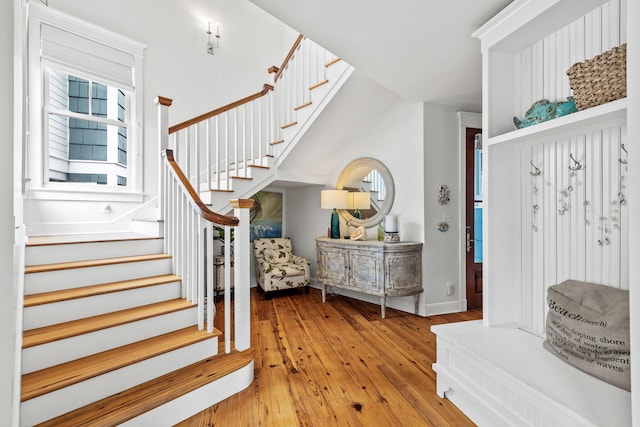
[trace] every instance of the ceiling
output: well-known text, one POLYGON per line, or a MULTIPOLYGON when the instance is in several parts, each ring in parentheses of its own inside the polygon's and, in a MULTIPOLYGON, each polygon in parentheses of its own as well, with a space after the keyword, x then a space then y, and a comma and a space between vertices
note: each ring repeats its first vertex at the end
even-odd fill
POLYGON ((481 57, 479 40, 470 37, 473 32, 508 4, 510 0, 460 0, 446 1, 424 0, 306 0, 249 0, 258 6, 299 32, 305 35, 345 60, 378 83, 407 100, 430 102, 457 106, 470 111, 481 111, 481 57))

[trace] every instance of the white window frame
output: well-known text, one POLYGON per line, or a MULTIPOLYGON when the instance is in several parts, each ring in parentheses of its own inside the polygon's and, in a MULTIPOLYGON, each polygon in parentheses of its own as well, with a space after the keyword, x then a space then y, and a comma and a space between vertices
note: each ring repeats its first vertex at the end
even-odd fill
POLYGON ((52 200, 121 201, 140 202, 144 200, 143 187, 143 128, 142 124, 143 114, 143 52, 146 47, 142 44, 79 19, 36 3, 29 3, 28 41, 29 91, 29 139, 27 145, 28 162, 26 172, 28 181, 26 195, 29 199, 52 200), (83 183, 59 182, 49 182, 48 112, 45 107, 48 74, 47 70, 51 68, 118 87, 117 79, 111 80, 102 76, 95 76, 83 71, 47 63, 41 56, 41 29, 43 24, 60 29, 92 42, 127 53, 133 57, 133 72, 131 93, 127 110, 129 121, 127 128, 127 186, 89 185, 83 183))

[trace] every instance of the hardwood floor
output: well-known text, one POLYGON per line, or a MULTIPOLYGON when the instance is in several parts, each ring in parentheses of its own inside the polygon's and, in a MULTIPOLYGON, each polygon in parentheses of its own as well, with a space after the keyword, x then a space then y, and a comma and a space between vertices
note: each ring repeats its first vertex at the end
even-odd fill
POLYGON ((255 350, 255 381, 248 389, 180 423, 180 427, 205 426, 418 426, 474 426, 472 422, 446 399, 440 399, 435 393, 435 374, 430 367, 436 358, 435 337, 430 330, 430 325, 482 318, 482 313, 478 311, 425 318, 387 308, 386 319, 381 319, 379 306, 340 296, 328 296, 326 304, 322 304, 319 290, 313 288, 309 295, 298 289, 265 300, 262 293, 254 288, 252 292, 252 345, 255 350))

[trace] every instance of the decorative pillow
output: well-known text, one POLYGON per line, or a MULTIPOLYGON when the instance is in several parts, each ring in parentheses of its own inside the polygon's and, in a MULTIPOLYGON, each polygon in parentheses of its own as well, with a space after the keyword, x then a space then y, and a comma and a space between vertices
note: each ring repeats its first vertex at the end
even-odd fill
POLYGON ((284 250, 270 249, 264 249, 264 257, 265 261, 272 264, 276 264, 289 263, 290 261, 290 253, 284 250))
POLYGON ((630 390, 630 344, 629 295, 628 291, 598 284, 568 280, 548 288, 547 302, 549 307, 546 323, 546 339, 543 345, 548 351, 570 364, 594 376, 623 389, 630 390))

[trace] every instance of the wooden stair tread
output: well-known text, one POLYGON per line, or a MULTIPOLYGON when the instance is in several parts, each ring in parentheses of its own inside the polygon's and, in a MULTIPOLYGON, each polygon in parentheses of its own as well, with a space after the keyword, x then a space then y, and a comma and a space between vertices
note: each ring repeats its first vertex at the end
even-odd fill
POLYGON ((253 350, 243 351, 211 357, 111 396, 40 424, 41 427, 68 425, 99 426, 118 425, 205 385, 215 381, 245 366, 253 360, 254 356, 253 350))
POLYGON ((326 63, 325 62, 325 67, 327 68, 336 63, 342 60, 340 59, 342 58, 337 57, 332 60, 326 63))
POLYGON ((125 263, 164 259, 171 258, 171 255, 165 254, 149 254, 147 255, 142 255, 88 260, 47 264, 31 265, 25 267, 25 274, 36 273, 51 271, 56 271, 68 269, 101 266, 125 263))
POLYGON ((255 165, 249 165, 249 167, 261 169, 270 169, 270 167, 269 166, 255 165))
POLYGON ((298 106, 293 108, 294 111, 297 111, 308 106, 312 105, 312 103, 313 102, 309 101, 298 106))
POLYGON ((251 177, 235 176, 230 176, 231 179, 244 180, 253 180, 253 178, 251 177))
POLYGON ((51 303, 99 295, 150 286, 168 283, 181 280, 181 278, 173 274, 154 276, 137 279, 128 280, 88 286, 29 295, 25 295, 24 300, 24 307, 29 307, 51 303))
POLYGON ((23 336, 23 348, 27 348, 46 343, 92 332, 153 317, 159 315, 165 314, 194 307, 193 304, 183 299, 175 299, 171 300, 127 309, 62 323, 24 331, 23 336))
POLYGON ((325 84, 329 82, 328 81, 327 79, 324 80, 319 82, 313 85, 308 88, 310 90, 312 90, 325 84))
POLYGON ((297 125, 297 121, 293 121, 293 122, 288 123, 280 126, 281 129, 284 129, 297 125))
POLYGON ((281 140, 274 141, 269 144, 271 145, 275 145, 280 144, 286 141, 283 139, 279 139, 281 140))
POLYGON ((193 344, 221 335, 220 331, 216 330, 211 335, 204 330, 199 331, 196 326, 193 326, 158 336, 68 362, 38 371, 22 375, 21 401, 25 401, 115 370, 185 346, 193 344))

